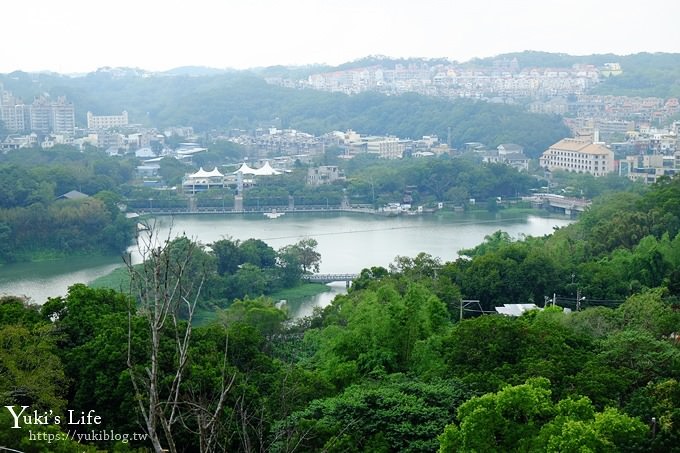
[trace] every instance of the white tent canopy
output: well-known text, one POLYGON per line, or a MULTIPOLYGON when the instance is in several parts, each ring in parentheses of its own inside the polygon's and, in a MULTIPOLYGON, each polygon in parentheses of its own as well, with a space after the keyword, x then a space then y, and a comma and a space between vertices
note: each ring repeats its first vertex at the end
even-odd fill
POLYGON ((254 169, 248 166, 247 163, 243 163, 239 169, 233 172, 233 174, 241 173, 245 175, 266 176, 277 175, 281 174, 281 172, 273 168, 268 161, 260 168, 254 169))
POLYGON ((260 168, 254 170, 256 176, 257 175, 264 176, 277 175, 281 174, 281 172, 276 170, 272 167, 268 161, 266 161, 264 165, 260 168))
POLYGON ((196 178, 217 177, 221 177, 225 176, 215 167, 211 172, 205 171, 201 166, 199 170, 195 173, 190 175, 191 178, 196 178))
POLYGON ((244 162, 241 166, 240 168, 233 172, 233 174, 242 173, 243 175, 252 174, 256 174, 256 170, 255 170, 250 167, 244 162))

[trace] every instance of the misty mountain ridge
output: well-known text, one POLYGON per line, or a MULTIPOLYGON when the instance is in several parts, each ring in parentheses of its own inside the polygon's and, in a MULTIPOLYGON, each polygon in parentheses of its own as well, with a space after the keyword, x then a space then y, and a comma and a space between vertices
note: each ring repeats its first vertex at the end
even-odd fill
POLYGON ((88 73, 60 73, 48 70, 28 72, 17 70, 8 75, 13 75, 18 73, 39 74, 54 76, 82 77, 94 74, 102 75, 107 74, 113 77, 133 77, 178 76, 200 77, 220 75, 230 73, 251 73, 264 77, 287 77, 296 76, 301 77, 305 74, 340 71, 374 66, 393 67, 398 64, 403 65, 454 65, 470 68, 480 68, 489 67, 499 60, 516 60, 519 69, 534 67, 570 67, 576 64, 591 64, 599 66, 612 62, 619 62, 624 69, 641 64, 652 64, 661 68, 676 67, 680 66, 680 53, 654 53, 644 52, 627 55, 608 54, 576 55, 529 50, 502 54, 489 57, 475 58, 462 62, 446 58, 408 57, 393 57, 382 55, 369 55, 337 65, 317 64, 313 63, 305 65, 278 65, 255 67, 245 69, 221 68, 198 65, 179 66, 165 71, 152 71, 136 67, 115 67, 105 66, 88 73))

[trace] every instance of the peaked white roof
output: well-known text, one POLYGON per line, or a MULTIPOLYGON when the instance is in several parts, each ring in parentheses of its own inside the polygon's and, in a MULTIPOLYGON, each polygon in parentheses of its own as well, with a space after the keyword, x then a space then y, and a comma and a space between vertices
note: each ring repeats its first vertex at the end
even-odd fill
POLYGON ((212 177, 222 177, 223 175, 216 167, 211 171, 210 172, 206 171, 201 167, 200 167, 199 171, 189 176, 193 177, 191 178, 212 177))
POLYGON ((254 174, 257 175, 267 176, 272 175, 278 175, 282 173, 272 168, 268 161, 266 161, 264 165, 261 168, 254 170, 254 174))
POLYGON ((246 174, 257 174, 255 170, 250 167, 244 162, 241 166, 240 168, 233 172, 233 174, 236 174, 240 172, 245 175, 246 174))

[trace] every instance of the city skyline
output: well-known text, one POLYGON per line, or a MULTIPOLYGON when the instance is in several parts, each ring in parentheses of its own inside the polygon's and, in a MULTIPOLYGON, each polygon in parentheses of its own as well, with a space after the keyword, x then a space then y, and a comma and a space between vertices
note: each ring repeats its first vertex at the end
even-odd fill
POLYGON ((27 0, 2 6, 5 36, 15 36, 11 45, 3 45, 0 51, 0 74, 18 70, 69 73, 89 72, 104 66, 136 67, 152 71, 160 71, 182 66, 200 66, 241 69, 277 65, 338 64, 371 55, 384 55, 396 58, 446 58, 460 62, 512 52, 532 50, 580 55, 607 53, 623 55, 640 52, 679 52, 680 29, 674 21, 680 16, 680 4, 667 4, 661 9, 642 9, 630 0, 618 1, 614 9, 611 4, 588 3, 584 0, 540 2, 535 0, 485 0, 463 4, 442 0, 422 0, 415 5, 407 0, 396 0, 388 3, 375 0, 329 0, 322 3, 311 0, 261 0, 253 2, 238 1, 221 4, 208 0, 194 0, 190 5, 176 0, 162 2, 122 0, 115 3, 98 3, 97 10, 84 0, 27 0))

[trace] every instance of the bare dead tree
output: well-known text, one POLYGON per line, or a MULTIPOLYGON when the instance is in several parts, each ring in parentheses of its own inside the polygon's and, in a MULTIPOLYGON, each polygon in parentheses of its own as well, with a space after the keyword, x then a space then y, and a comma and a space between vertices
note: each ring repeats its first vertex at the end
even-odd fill
POLYGON ((228 336, 226 336, 221 375, 220 388, 216 395, 210 391, 206 393, 196 389, 188 389, 188 398, 184 403, 191 420, 187 423, 187 417, 182 416, 181 420, 184 428, 198 436, 199 440, 199 452, 204 453, 216 451, 217 447, 218 436, 224 432, 222 413, 226 398, 236 378, 236 372, 228 378, 227 367, 228 336))
POLYGON ((180 392, 187 365, 192 332, 192 320, 206 275, 189 276, 190 264, 198 246, 195 242, 186 240, 184 250, 173 250, 170 235, 161 241, 154 226, 150 226, 138 237, 138 250, 143 260, 142 264, 134 265, 128 256, 125 261, 130 277, 131 293, 139 308, 138 313, 146 320, 149 330, 149 352, 148 363, 142 373, 132 360, 132 310, 129 311, 129 324, 127 365, 139 410, 155 452, 169 451, 173 453, 177 452, 173 434, 173 427, 180 417, 180 392), (160 362, 161 340, 169 329, 174 338, 175 348, 175 363, 169 377, 162 371, 160 362), (179 315, 180 309, 184 310, 186 322, 181 322, 179 315), (165 441, 167 450, 161 445, 165 441), (161 383, 170 381, 169 386, 161 383))

